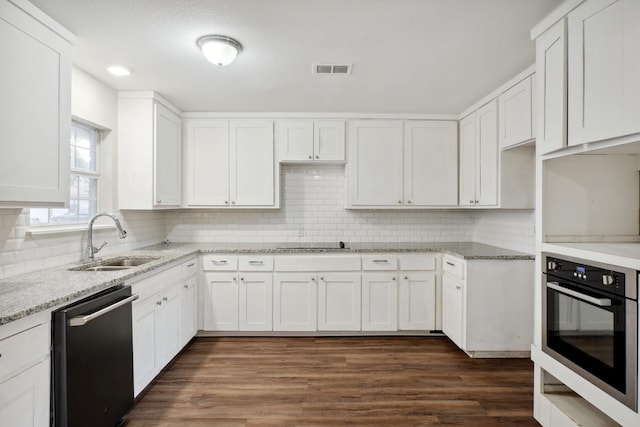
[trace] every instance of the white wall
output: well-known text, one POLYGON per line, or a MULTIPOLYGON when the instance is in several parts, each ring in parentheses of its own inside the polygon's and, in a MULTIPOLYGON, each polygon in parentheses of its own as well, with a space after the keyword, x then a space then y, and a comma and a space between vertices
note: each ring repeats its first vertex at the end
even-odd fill
POLYGON ((474 227, 473 241, 477 242, 533 254, 535 251, 535 211, 488 211, 478 211, 475 216, 474 227))

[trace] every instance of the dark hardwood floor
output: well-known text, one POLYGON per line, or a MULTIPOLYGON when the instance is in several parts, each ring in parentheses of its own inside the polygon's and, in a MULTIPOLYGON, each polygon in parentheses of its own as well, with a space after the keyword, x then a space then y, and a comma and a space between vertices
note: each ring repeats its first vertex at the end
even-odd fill
POLYGON ((459 425, 480 426, 538 426, 532 416, 532 363, 527 359, 471 359, 444 337, 264 338, 235 338, 198 338, 156 379, 126 418, 126 427, 153 426, 419 426, 459 425))

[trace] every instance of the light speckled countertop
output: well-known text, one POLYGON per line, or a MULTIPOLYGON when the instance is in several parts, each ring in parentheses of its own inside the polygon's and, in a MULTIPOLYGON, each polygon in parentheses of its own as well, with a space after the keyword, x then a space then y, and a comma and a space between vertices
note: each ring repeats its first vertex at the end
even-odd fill
POLYGON ((533 260, 533 255, 477 243, 442 243, 359 243, 347 244, 347 249, 340 249, 334 244, 295 244, 291 243, 275 244, 258 243, 254 244, 228 244, 184 243, 160 244, 108 257, 108 259, 127 257, 147 257, 155 259, 134 269, 115 271, 69 271, 69 269, 82 264, 74 264, 51 268, 0 280, 0 326, 31 314, 52 308, 92 294, 149 272, 158 268, 190 258, 202 253, 254 253, 287 254, 322 253, 439 252, 447 253, 467 259, 533 260))

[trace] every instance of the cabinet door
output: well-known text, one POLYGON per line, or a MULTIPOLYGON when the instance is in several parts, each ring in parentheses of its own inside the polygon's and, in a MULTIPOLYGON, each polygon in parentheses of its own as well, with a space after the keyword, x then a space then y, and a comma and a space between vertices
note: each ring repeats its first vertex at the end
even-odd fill
POLYGON ((493 206, 497 205, 498 185, 498 149, 497 126, 497 101, 493 100, 476 111, 476 141, 477 146, 476 157, 476 205, 481 206, 493 206))
POLYGON ((158 307, 158 322, 156 331, 157 337, 158 350, 157 354, 159 359, 157 363, 159 367, 163 367, 177 354, 181 347, 181 329, 180 325, 181 319, 180 284, 175 284, 162 293, 159 297, 161 303, 158 307))
POLYGON ((204 297, 204 329, 211 331, 237 331, 239 323, 239 314, 238 310, 239 304, 239 295, 238 282, 236 273, 207 273, 205 276, 204 297))
POLYGON ((273 331, 316 331, 317 327, 317 318, 316 309, 317 305, 316 282, 315 275, 311 274, 295 274, 283 273, 274 275, 273 304, 273 331))
POLYGON ((181 329, 180 338, 180 345, 183 346, 187 344, 190 339, 194 337, 197 331, 197 277, 192 277, 182 283, 180 300, 181 302, 181 320, 180 325, 181 329))
POLYGON ((360 273, 327 273, 318 275, 318 330, 333 331, 360 331, 361 323, 361 281, 360 273))
POLYGON ((181 202, 181 152, 182 148, 181 141, 181 121, 179 117, 163 105, 156 102, 154 106, 154 127, 155 131, 154 138, 154 206, 179 206, 181 202))
POLYGON ((186 205, 191 206, 229 206, 229 187, 230 171, 229 158, 230 154, 229 143, 229 123, 225 120, 191 119, 186 123, 186 144, 187 170, 185 174, 187 183, 186 205))
POLYGON ((231 147, 230 162, 231 166, 230 187, 230 202, 232 206, 274 206, 274 171, 275 167, 274 154, 273 121, 267 120, 237 120, 230 122, 230 141, 231 147))
POLYGON ((402 272, 399 288, 399 330, 423 330, 430 331, 436 329, 436 301, 435 272, 402 272))
POLYGON ((64 206, 69 200, 69 147, 71 115, 70 105, 71 95, 71 46, 67 41, 10 2, 3 2, 0 6, 0 51, 2 58, 0 69, 0 92, 2 99, 0 105, 0 207, 43 206, 64 206))
POLYGON ((459 348, 464 348, 463 335, 463 317, 464 313, 463 296, 463 283, 446 274, 443 276, 442 289, 442 327, 443 333, 449 337, 459 348))
POLYGON ((574 145, 633 134, 640 132, 640 25, 640 3, 636 0, 590 0, 583 3, 568 15, 568 41, 569 145, 574 145))
POLYGON ((475 112, 460 121, 460 152, 459 171, 460 181, 459 206, 475 206, 476 202, 476 116, 475 112))
POLYGON ((362 331, 396 331, 398 323, 398 290, 397 277, 395 273, 367 273, 362 275, 362 331))
POLYGON ((532 85, 531 77, 528 77, 506 91, 498 97, 499 127, 499 145, 501 149, 509 147, 533 139, 532 106, 532 85))
POLYGON ((314 122, 313 137, 313 156, 315 160, 326 161, 345 161, 345 121, 338 121, 322 120, 314 122))
POLYGON ((244 331, 271 331, 273 323, 272 309, 273 305, 273 278, 271 273, 251 273, 241 272, 239 286, 239 330, 244 331))
POLYGON ((536 40, 536 103, 537 115, 536 149, 538 154, 545 154, 567 146, 567 58, 566 35, 566 21, 564 18, 550 28, 536 40))
POLYGON ((349 123, 348 134, 348 170, 347 175, 348 207, 369 206, 399 206, 403 204, 402 195, 403 182, 402 165, 403 126, 401 121, 354 121, 349 123))
POLYGON ((158 348, 156 330, 158 327, 158 316, 156 308, 161 303, 158 297, 152 297, 138 304, 134 303, 133 308, 133 358, 134 380, 134 395, 138 395, 150 382, 155 376, 159 370, 157 363, 158 358, 157 353, 158 348))
POLYGON ((25 371, 0 384, 0 425, 4 426, 39 427, 49 426, 50 387, 50 362, 48 358, 25 371))
POLYGON ((457 122, 449 121, 406 121, 404 127, 404 205, 419 206, 456 206, 458 199, 458 159, 457 122))
POLYGON ((281 161, 311 161, 314 157, 314 129, 312 120, 283 120, 276 122, 276 140, 278 151, 278 159, 281 161))

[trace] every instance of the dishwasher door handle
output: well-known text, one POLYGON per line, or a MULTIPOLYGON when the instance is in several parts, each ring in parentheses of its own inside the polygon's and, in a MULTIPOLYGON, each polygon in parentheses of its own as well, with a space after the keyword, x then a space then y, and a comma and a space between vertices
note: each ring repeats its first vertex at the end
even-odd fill
POLYGON ((140 297, 137 295, 132 295, 124 299, 113 304, 103 308, 93 313, 87 315, 74 317, 69 320, 69 326, 74 327, 83 326, 91 321, 108 313, 122 306, 132 302, 138 299, 140 297))

